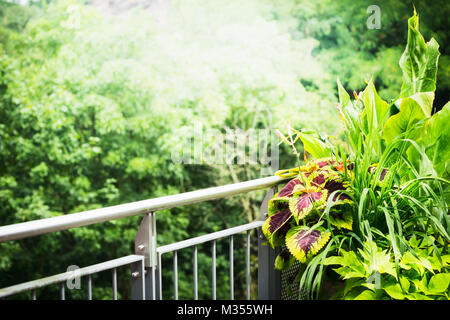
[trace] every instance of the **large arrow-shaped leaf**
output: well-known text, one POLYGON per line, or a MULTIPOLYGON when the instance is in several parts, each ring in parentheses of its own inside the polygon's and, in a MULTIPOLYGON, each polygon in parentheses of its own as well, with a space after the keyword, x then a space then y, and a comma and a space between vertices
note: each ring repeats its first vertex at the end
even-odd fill
POLYGON ((440 54, 438 43, 432 38, 429 42, 425 43, 423 36, 419 33, 419 18, 415 11, 413 16, 408 21, 408 36, 406 48, 399 62, 399 64, 403 72, 403 82, 401 90, 400 98, 407 97, 419 92, 425 92, 429 91, 434 92, 436 88, 436 80, 438 59, 440 54))
POLYGON ((400 101, 400 111, 396 114, 390 117, 386 122, 383 129, 383 138, 387 144, 402 134, 412 129, 417 122, 430 116, 434 97, 434 92, 422 92, 403 99, 400 101))

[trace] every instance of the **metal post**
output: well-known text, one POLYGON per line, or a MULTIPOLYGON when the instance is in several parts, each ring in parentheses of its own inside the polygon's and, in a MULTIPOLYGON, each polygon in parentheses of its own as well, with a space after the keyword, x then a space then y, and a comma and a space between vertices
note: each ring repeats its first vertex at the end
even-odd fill
POLYGON ((198 248, 196 244, 194 247, 194 255, 193 259, 194 263, 193 269, 194 275, 193 273, 194 281, 194 300, 198 300, 198 248))
POLYGON ((113 296, 113 300, 117 300, 117 269, 115 268, 113 268, 112 275, 112 286, 113 296))
POLYGON ((160 301, 161 300, 163 299, 162 292, 162 265, 161 258, 162 254, 158 253, 157 258, 158 259, 156 273, 157 279, 157 297, 160 301))
POLYGON ((234 251, 233 244, 233 238, 232 234, 229 238, 230 243, 229 244, 229 269, 230 285, 230 289, 229 287, 230 293, 230 300, 234 300, 234 260, 233 249, 234 251))
POLYGON ((131 296, 132 300, 145 300, 146 296, 145 266, 144 261, 139 261, 131 264, 131 296))
POLYGON ((92 300, 92 276, 93 275, 89 274, 87 280, 87 296, 88 300, 92 300))
POLYGON ((140 226, 135 238, 135 252, 136 254, 145 256, 145 277, 144 277, 146 293, 145 294, 146 299, 151 300, 160 299, 159 273, 158 268, 156 233, 156 221, 155 212, 151 212, 146 214, 141 222, 140 226))
POLYGON ((250 253, 251 255, 250 248, 250 230, 247 230, 246 235, 246 296, 247 300, 250 300, 251 286, 251 276, 250 271, 251 273, 250 266, 250 253))
POLYGON ((64 284, 62 281, 60 284, 60 300, 65 300, 65 289, 64 284))
POLYGON ((177 251, 174 251, 173 254, 173 258, 174 282, 174 300, 178 300, 178 264, 177 251))
POLYGON ((212 242, 212 300, 216 300, 216 241, 215 238, 212 242))
MULTIPOLYGON (((258 228, 258 300, 279 300, 281 297, 281 274, 279 271, 274 269, 274 264, 277 252, 270 247, 262 244, 268 240, 266 240, 261 228, 258 228)), ((260 208, 261 211, 260 220, 263 220, 267 219, 268 207, 268 201, 272 198, 276 191, 276 187, 272 187, 268 192, 260 208)))

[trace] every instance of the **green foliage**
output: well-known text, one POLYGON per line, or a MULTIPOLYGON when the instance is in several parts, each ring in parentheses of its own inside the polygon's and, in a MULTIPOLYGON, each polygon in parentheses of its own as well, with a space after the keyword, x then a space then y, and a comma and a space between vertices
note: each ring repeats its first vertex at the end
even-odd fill
MULTIPOLYGON (((229 2, 227 6, 217 6, 216 1, 174 1, 170 9, 170 24, 144 10, 132 10, 123 15, 104 14, 81 1, 65 0, 38 3, 28 6, 0 2, 0 204, 0 226, 167 195, 256 178, 260 176, 260 165, 185 164, 172 162, 172 154, 186 147, 180 139, 189 136, 192 125, 201 123, 203 130, 217 129, 221 134, 230 129, 246 130, 270 128, 284 123, 285 117, 277 111, 288 107, 292 112, 291 119, 299 123, 311 123, 315 129, 336 128, 336 121, 323 122, 321 118, 331 109, 333 97, 326 96, 317 90, 307 90, 301 83, 326 72, 313 56, 307 55, 318 43, 309 39, 294 39, 289 35, 293 21, 274 21, 270 13, 275 6, 268 1, 229 2)), ((0 245, 0 287, 63 272, 70 265, 86 266, 132 253, 134 237, 141 217, 134 217, 0 245)), ((258 215, 257 205, 263 198, 261 193, 157 212, 158 246, 248 222, 258 215)), ((192 297, 191 252, 179 252, 180 298, 192 297)), ((217 254, 218 298, 226 298, 228 293, 227 244, 218 243, 217 254)), ((243 246, 236 246, 236 297, 245 295, 245 267, 241 265, 246 253, 243 246)), ((94 299, 109 297, 110 277, 104 276, 94 280, 94 299)), ((199 248, 199 275, 209 273, 210 247, 199 248)), ((163 276, 165 298, 171 298, 173 275, 168 267, 163 276)), ((119 274, 119 288, 126 299, 129 294, 129 274, 119 274)), ((199 281, 200 298, 210 297, 210 276, 199 281)), ((38 293, 39 298, 54 299, 56 287, 38 293)), ((171 255, 164 255, 163 266, 171 265, 171 255)), ((83 297, 82 293, 68 293, 78 297, 83 297)), ((257 261, 252 257, 252 269, 257 261)))
MULTIPOLYGON (((421 15, 421 29, 426 38, 433 38, 441 44, 441 52, 440 63, 437 69, 437 76, 439 84, 436 91, 435 109, 437 109, 450 99, 448 77, 450 66, 448 56, 449 49, 448 26, 448 19, 445 18, 449 11, 446 1, 442 0, 433 1, 417 0, 413 3, 405 1, 387 0, 370 1, 366 0, 356 2, 351 0, 335 1, 330 0, 314 1, 301 0, 291 4, 284 10, 297 17, 298 24, 297 31, 299 37, 309 37, 319 40, 320 45, 316 49, 318 59, 326 65, 332 76, 325 79, 332 85, 336 77, 340 78, 345 88, 351 88, 357 92, 364 89, 366 81, 372 78, 381 97, 388 102, 398 97, 399 93, 398 89, 402 84, 402 71, 398 63, 405 49, 403 44, 407 39, 407 25, 415 7, 421 15), (370 5, 377 5, 380 9, 381 24, 380 29, 369 29, 366 24, 370 14, 367 10, 370 5)), ((412 23, 416 18, 411 18, 412 23)), ((415 24, 410 24, 413 29, 415 24)))
POLYGON ((419 18, 415 11, 413 16, 408 21, 408 40, 406 48, 399 62, 399 64, 403 72, 403 82, 400 97, 408 97, 420 92, 434 92, 436 88, 436 80, 439 54, 439 45, 433 38, 428 42, 426 43, 419 31, 419 18))
POLYGON ((406 251, 399 260, 399 273, 397 274, 392 252, 381 250, 373 242, 372 249, 366 241, 362 250, 358 248, 358 255, 351 251, 347 253, 343 248, 338 256, 328 256, 323 263, 327 265, 340 266, 333 269, 342 279, 346 280, 344 289, 334 295, 334 299, 355 299, 372 300, 379 299, 383 300, 392 299, 426 300, 449 299, 448 292, 450 281, 449 264, 449 254, 441 255, 443 251, 437 252, 433 246, 435 239, 428 237, 422 243, 413 235, 408 242, 411 251, 406 251))
MULTIPOLYGON (((347 195, 350 204, 342 209, 348 211, 350 230, 343 231, 329 219, 334 205, 332 197, 328 197, 325 209, 320 202, 319 190, 313 189, 309 190, 310 202, 318 202, 319 220, 304 221, 302 226, 290 228, 286 235, 286 246, 298 245, 299 249, 289 251, 296 259, 305 264, 296 277, 300 288, 306 290, 308 297, 331 297, 319 291, 322 280, 333 281, 333 276, 324 271, 325 266, 336 265, 340 267, 332 269, 339 277, 336 282, 344 281, 344 286, 339 286, 333 297, 340 299, 448 299, 449 273, 447 260, 450 229, 446 191, 450 182, 447 178, 447 148, 432 149, 436 144, 449 142, 447 136, 450 130, 441 123, 446 119, 448 104, 439 112, 431 115, 436 78, 428 75, 436 74, 437 56, 423 55, 424 46, 418 45, 423 39, 418 30, 418 19, 415 13, 411 19, 406 53, 400 63, 403 67, 410 58, 417 64, 406 70, 400 99, 390 105, 379 97, 371 80, 363 92, 352 101, 338 79, 339 104, 338 109, 344 125, 345 145, 339 146, 328 139, 328 148, 334 154, 326 161, 337 169, 339 178, 333 181, 334 186, 341 182, 341 186, 333 188, 347 195), (331 235, 326 247, 326 240, 316 247, 314 242, 295 235, 305 228, 319 228, 323 224, 322 217, 328 221, 327 227, 316 234, 317 238, 326 233, 331 235), (436 156, 442 151, 444 157, 436 156)), ((305 183, 318 176, 315 172, 320 169, 320 159, 306 167, 299 167, 282 171, 281 175, 298 174, 297 179, 305 183)), ((286 196, 301 197, 299 184, 293 184, 294 178, 272 200, 286 196), (290 188, 292 194, 286 194, 290 188)), ((314 157, 315 146, 319 152, 323 149, 320 144, 310 145, 304 147, 314 157)), ((265 223, 276 225, 278 213, 274 213, 265 223)), ((325 190, 331 191, 327 177, 322 175, 321 181, 325 181, 325 190)), ((282 139, 295 150, 295 139, 282 139)), ((309 213, 309 207, 302 206, 308 210, 300 216, 304 219, 309 213)), ((272 230, 268 227, 266 235, 273 237, 272 230)), ((288 127, 288 132, 302 132, 288 127)), ((341 218, 345 221, 343 212, 338 210, 341 218)))

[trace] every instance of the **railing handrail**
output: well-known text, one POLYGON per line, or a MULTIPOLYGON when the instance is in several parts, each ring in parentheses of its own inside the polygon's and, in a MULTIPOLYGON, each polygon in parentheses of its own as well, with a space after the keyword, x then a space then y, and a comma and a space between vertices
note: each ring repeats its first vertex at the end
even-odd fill
POLYGON ((47 233, 60 231, 72 228, 85 226, 126 217, 187 205, 195 203, 222 198, 233 195, 263 189, 274 185, 284 180, 283 178, 276 176, 272 176, 263 178, 232 184, 204 189, 156 198, 144 200, 113 206, 53 217, 4 226, 0 227, 0 242, 15 240, 26 238, 47 233))
POLYGON ((43 278, 36 280, 30 281, 4 288, 0 288, 0 298, 15 294, 29 290, 33 290, 54 284, 80 277, 97 273, 103 271, 116 268, 136 262, 143 261, 144 256, 138 255, 129 255, 120 258, 78 269, 43 278))

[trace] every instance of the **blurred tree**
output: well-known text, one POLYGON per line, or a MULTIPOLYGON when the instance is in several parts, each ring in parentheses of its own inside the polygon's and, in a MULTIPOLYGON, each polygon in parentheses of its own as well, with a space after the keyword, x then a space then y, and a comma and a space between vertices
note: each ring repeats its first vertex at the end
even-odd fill
POLYGON ((293 15, 297 17, 298 25, 296 31, 300 37, 311 37, 318 40, 319 44, 314 52, 332 76, 332 82, 338 75, 345 87, 357 91, 362 90, 365 86, 365 82, 372 77, 381 96, 388 100, 396 98, 397 88, 401 87, 401 70, 397 64, 406 44, 407 30, 405 26, 415 7, 420 16, 421 31, 427 41, 433 36, 440 45, 441 58, 439 63, 438 78, 439 84, 436 94, 435 107, 441 108, 450 98, 450 84, 448 78, 450 67, 448 56, 450 51, 448 35, 450 7, 446 0, 428 1, 423 0, 407 1, 386 0, 368 1, 353 1, 349 0, 337 1, 328 0, 314 1, 297 0, 292 2, 282 10, 280 16, 293 15), (367 21, 373 12, 367 10, 372 4, 380 7, 381 24, 380 29, 368 29, 367 21))
MULTIPOLYGON (((20 6, 1 2, 0 111, 0 225, 4 225, 198 189, 260 177, 260 164, 221 164, 201 162, 188 165, 171 161, 172 152, 185 148, 180 138, 193 133, 193 123, 200 123, 204 131, 216 129, 223 133, 229 130, 272 129, 285 124, 286 119, 322 129, 336 127, 336 121, 323 122, 322 118, 333 108, 331 101, 327 104, 327 96, 305 88, 300 80, 308 81, 323 72, 310 53, 317 42, 291 39, 288 26, 272 20, 269 15, 270 10, 254 0, 242 5, 238 0, 217 8, 215 1, 172 2, 170 23, 160 24, 147 11, 133 10, 124 15, 101 15, 97 10, 78 1, 55 1, 31 6, 20 6)), ((20 241, 0 244, 0 287, 60 272, 73 264, 83 266, 129 254, 133 248, 133 240, 140 218, 134 217, 20 241)), ((254 218, 263 193, 255 194, 158 212, 158 244, 165 244, 240 224, 254 218)), ((186 251, 180 255, 180 297, 192 296, 190 253, 186 251)), ((227 298, 227 246, 225 242, 218 247, 218 297, 227 298)), ((94 298, 111 297, 109 277, 100 276, 95 281, 94 298)), ((57 298, 56 288, 49 288, 38 294, 42 298, 57 298)), ((199 292, 208 298, 210 291, 206 278, 200 284, 199 292)), ((170 298, 171 271, 169 267, 163 280, 170 298)), ((209 248, 199 251, 199 261, 209 260, 209 248)), ((243 262, 244 246, 237 246, 236 261, 243 262)), ((210 272, 209 263, 199 264, 201 275, 210 272)), ((123 273, 119 280, 127 290, 129 276, 123 273)), ((82 297, 85 291, 69 291, 67 296, 82 297)), ((170 265, 170 256, 163 257, 163 265, 170 265)), ((237 293, 243 294, 245 287, 238 285, 237 293)))

